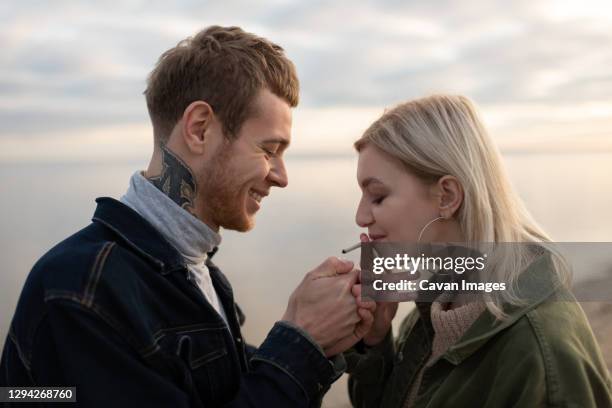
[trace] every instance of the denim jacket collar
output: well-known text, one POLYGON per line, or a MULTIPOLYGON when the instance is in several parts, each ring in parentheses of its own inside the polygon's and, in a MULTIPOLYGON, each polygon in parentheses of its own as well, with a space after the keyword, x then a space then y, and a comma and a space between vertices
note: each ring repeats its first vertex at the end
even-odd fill
MULTIPOLYGON (((178 251, 147 221, 136 212, 121 202, 109 197, 100 197, 96 199, 97 205, 92 221, 101 223, 114 232, 128 245, 157 267, 162 275, 187 267, 184 260, 178 251)), ((209 259, 218 251, 216 246, 209 254, 209 259)))

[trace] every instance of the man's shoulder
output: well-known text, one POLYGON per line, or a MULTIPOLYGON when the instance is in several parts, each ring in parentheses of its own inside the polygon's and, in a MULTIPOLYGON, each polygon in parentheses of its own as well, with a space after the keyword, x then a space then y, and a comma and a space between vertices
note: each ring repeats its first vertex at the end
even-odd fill
POLYGON ((92 287, 88 285, 93 272, 97 271, 106 261, 116 244, 111 235, 107 233, 102 226, 92 223, 54 246, 48 251, 35 263, 27 277, 21 292, 16 308, 11 330, 20 337, 21 341, 30 336, 47 314, 47 303, 55 299, 61 299, 83 305, 85 296, 92 287))
POLYGON ((32 267, 27 283, 36 283, 44 288, 51 289, 76 290, 80 285, 79 281, 86 278, 98 254, 113 240, 109 237, 104 235, 104 231, 95 223, 91 224, 58 243, 45 253, 32 267))
POLYGON ((92 297, 99 285, 112 279, 103 275, 113 274, 120 274, 123 280, 129 280, 132 273, 140 269, 149 269, 153 267, 136 253, 116 234, 97 222, 94 222, 57 244, 41 257, 33 267, 27 280, 25 289, 29 286, 39 287, 44 293, 45 301, 54 298, 62 297, 83 298, 92 297))
POLYGON ((18 303, 15 316, 19 322, 30 321, 34 326, 45 314, 51 302, 69 303, 84 309, 88 309, 97 314, 102 313, 117 320, 124 320, 136 317, 126 315, 128 309, 132 310, 133 300, 144 293, 152 293, 149 286, 158 274, 155 267, 127 244, 123 239, 101 224, 94 222, 59 243, 52 248, 37 261, 27 278, 18 303))

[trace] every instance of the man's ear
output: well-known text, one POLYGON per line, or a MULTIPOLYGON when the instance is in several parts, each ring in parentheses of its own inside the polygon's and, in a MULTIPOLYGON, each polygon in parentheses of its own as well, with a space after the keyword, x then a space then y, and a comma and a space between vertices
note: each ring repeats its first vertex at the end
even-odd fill
POLYGON ((207 141, 206 132, 211 126, 214 116, 213 108, 207 103, 203 101, 194 101, 184 111, 182 119, 183 123, 182 134, 183 139, 187 148, 191 153, 198 154, 203 154, 205 149, 205 145, 207 141))
POLYGON ((435 185, 439 199, 439 212, 441 216, 447 219, 452 218, 460 207, 464 198, 464 192, 460 182, 456 177, 449 175, 445 175, 439 179, 435 185))

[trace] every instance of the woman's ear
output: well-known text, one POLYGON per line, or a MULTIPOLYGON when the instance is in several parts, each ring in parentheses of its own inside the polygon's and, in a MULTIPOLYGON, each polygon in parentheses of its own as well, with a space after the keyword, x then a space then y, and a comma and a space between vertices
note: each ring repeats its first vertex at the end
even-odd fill
POLYGON ((460 207, 464 198, 464 192, 460 182, 456 177, 449 175, 445 175, 439 179, 436 185, 438 191, 439 201, 439 208, 440 216, 447 219, 452 218, 460 207))
POLYGON ((182 130, 182 136, 186 146, 191 153, 203 155, 206 142, 206 130, 210 127, 214 117, 214 113, 211 106, 207 103, 203 101, 194 101, 184 111, 182 119, 184 125, 182 130))

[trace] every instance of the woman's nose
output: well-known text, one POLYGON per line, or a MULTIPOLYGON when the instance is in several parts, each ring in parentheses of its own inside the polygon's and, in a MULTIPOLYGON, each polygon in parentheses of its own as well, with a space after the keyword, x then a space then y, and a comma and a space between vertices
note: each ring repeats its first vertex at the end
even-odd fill
POLYGON ((364 228, 372 224, 374 219, 370 210, 362 201, 358 206, 355 218, 356 224, 361 227, 364 228))

